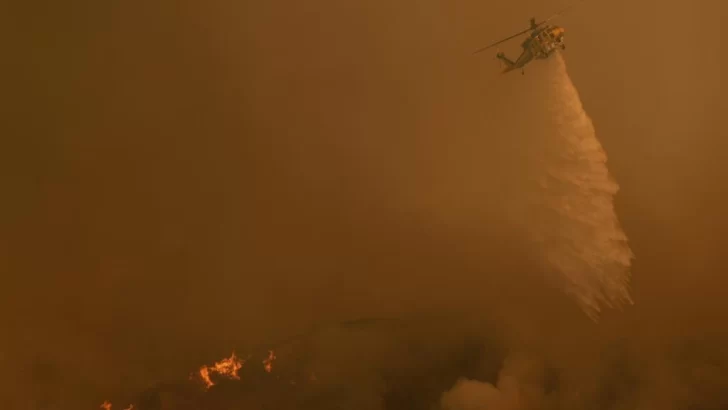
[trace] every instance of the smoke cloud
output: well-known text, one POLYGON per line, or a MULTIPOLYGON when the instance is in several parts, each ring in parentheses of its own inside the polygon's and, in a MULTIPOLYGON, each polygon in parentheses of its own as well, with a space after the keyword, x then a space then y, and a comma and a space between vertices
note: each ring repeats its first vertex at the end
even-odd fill
POLYGON ((544 402, 544 367, 540 367, 533 359, 523 355, 513 355, 506 359, 498 376, 498 380, 495 385, 485 382, 460 378, 453 388, 443 394, 441 400, 441 410, 521 410, 539 408, 544 402))

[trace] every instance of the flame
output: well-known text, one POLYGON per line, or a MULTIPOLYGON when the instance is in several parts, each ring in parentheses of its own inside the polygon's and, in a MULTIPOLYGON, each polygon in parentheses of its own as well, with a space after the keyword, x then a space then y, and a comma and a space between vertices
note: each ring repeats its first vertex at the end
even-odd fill
MULTIPOLYGON (((105 402, 101 404, 100 408, 106 410, 111 410, 112 408, 112 404, 108 401, 103 401, 105 402)), ((134 406, 135 405, 131 404, 124 410, 134 410, 134 406)))
POLYGON ((207 390, 215 384, 211 379, 211 374, 215 373, 221 376, 236 380, 240 379, 237 373, 244 363, 244 362, 235 355, 234 351, 231 356, 220 361, 211 366, 202 366, 199 370, 199 375, 206 387, 207 390))
MULTIPOLYGON (((230 357, 222 359, 210 366, 204 365, 199 368, 197 375, 201 380, 207 390, 216 384, 212 379, 213 374, 233 380, 240 380, 238 373, 247 360, 241 359, 233 351, 230 357)), ((273 362, 277 359, 274 350, 268 350, 268 356, 262 361, 264 369, 267 373, 271 373, 273 369, 273 362)), ((107 400, 99 407, 103 410, 112 410, 112 404, 107 400)), ((317 383, 318 379, 315 374, 311 373, 308 377, 308 382, 317 383)), ((131 404, 123 410, 135 410, 135 406, 131 404)), ((195 378, 195 373, 191 373, 189 379, 192 380, 195 378)), ((294 380, 291 380, 289 384, 294 385, 298 383, 294 380)))
POLYGON ((265 371, 269 373, 271 373, 272 369, 272 363, 276 358, 276 357, 273 350, 269 350, 268 355, 268 357, 262 362, 264 366, 265 371))

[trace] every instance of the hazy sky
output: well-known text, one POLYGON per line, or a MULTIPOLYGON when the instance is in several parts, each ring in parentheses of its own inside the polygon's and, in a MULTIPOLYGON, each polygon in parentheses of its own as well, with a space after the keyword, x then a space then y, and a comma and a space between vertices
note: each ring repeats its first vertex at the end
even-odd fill
MULTIPOLYGON (((68 383, 95 403, 100 396, 180 375, 231 350, 288 335, 319 323, 365 316, 394 316, 453 311, 501 323, 520 343, 536 345, 556 358, 606 340, 626 340, 636 356, 655 364, 675 346, 692 341, 721 361, 728 361, 728 343, 724 239, 728 231, 728 171, 724 160, 728 147, 722 116, 728 107, 723 93, 726 6, 719 0, 683 2, 589 0, 555 22, 566 27, 568 68, 609 157, 609 168, 620 185, 616 208, 636 256, 633 273, 634 308, 608 313, 599 327, 590 322, 565 298, 543 281, 512 225, 505 221, 504 203, 516 200, 533 166, 525 161, 520 149, 537 141, 540 129, 528 122, 548 100, 527 85, 538 80, 539 62, 527 67, 525 75, 500 76, 497 62, 490 54, 470 55, 479 47, 527 26, 529 17, 545 18, 568 2, 423 1, 415 3, 317 0, 313 2, 89 2, 7 6, 4 17, 7 81, 2 181, 4 186, 0 256, 3 333, 11 335, 0 340, 0 365, 8 367, 0 394, 79 398, 77 393, 58 393, 57 386, 68 383)), ((712 385, 728 386, 728 367, 720 367, 712 385)), ((502 47, 509 56, 518 52, 517 41, 502 47)))

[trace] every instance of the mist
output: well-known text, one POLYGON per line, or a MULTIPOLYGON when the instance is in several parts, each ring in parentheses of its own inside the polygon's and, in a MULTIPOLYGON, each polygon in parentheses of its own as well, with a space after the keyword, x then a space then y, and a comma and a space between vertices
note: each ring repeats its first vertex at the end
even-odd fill
MULTIPOLYGON (((567 285, 575 278, 544 259, 550 252, 533 240, 533 227, 548 235, 554 219, 535 227, 527 206, 546 197, 538 182, 549 169, 533 155, 550 160, 561 153, 553 112, 563 102, 552 93, 554 62, 533 63, 522 75, 499 76, 496 60, 471 56, 475 49, 562 7, 529 1, 507 6, 490 2, 396 4, 372 3, 243 4, 115 3, 7 7, 6 20, 9 79, 3 153, 2 285, 2 318, 0 402, 8 409, 97 408, 108 399, 116 410, 135 402, 138 408, 226 407, 234 404, 286 408, 418 409, 487 403, 507 408, 719 408, 725 404, 728 335, 721 324, 726 311, 722 244, 725 231, 725 132, 719 120, 726 107, 721 93, 720 2, 704 0, 690 5, 587 2, 556 22, 567 28, 566 66, 606 156, 611 181, 603 186, 604 212, 619 242, 617 262, 633 251, 636 259, 593 274, 585 287, 601 302, 620 300, 628 269, 631 305, 601 310, 598 323, 591 320, 567 285), (238 380, 221 380, 206 393, 190 375, 234 352, 245 361, 238 380), (665 21, 681 21, 680 45, 659 40, 665 21), (341 323, 363 318, 387 319, 352 328, 341 323), (277 357, 269 374, 261 363, 271 348, 277 357)), ((591 237, 578 235, 584 249, 595 249, 591 237)), ((510 56, 519 50, 513 43, 502 50, 510 56)))

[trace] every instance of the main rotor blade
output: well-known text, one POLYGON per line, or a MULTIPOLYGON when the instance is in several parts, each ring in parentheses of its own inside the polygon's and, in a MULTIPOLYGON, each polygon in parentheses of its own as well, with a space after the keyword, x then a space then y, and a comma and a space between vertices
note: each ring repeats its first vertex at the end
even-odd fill
POLYGON ((494 43, 480 49, 476 50, 473 54, 476 54, 486 50, 502 43, 507 41, 531 31, 531 27, 508 37, 504 39, 498 41, 494 43))
POLYGON ((579 3, 583 2, 585 0, 576 0, 569 5, 560 10, 548 18, 538 23, 537 26, 539 26, 555 18, 560 16, 568 11, 579 3))

